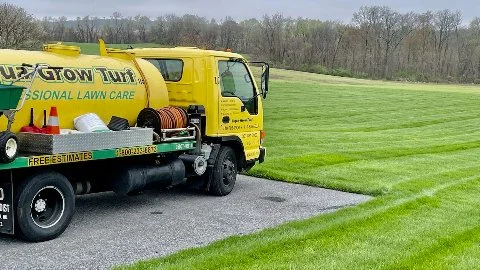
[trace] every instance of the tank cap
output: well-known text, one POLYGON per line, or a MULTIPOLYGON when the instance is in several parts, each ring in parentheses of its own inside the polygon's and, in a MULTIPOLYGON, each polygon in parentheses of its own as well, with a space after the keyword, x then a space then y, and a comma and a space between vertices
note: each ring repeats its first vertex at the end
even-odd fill
POLYGON ((65 55, 70 56, 76 56, 80 55, 81 51, 80 47, 76 46, 65 45, 61 43, 56 43, 58 44, 48 44, 43 46, 43 51, 48 52, 65 55))

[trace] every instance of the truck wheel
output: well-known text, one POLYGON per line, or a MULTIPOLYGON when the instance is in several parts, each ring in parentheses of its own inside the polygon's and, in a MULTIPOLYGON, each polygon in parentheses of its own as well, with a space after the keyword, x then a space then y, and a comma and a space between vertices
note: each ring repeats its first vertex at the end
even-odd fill
POLYGON ((236 181, 237 171, 237 166, 236 157, 234 151, 229 147, 221 147, 220 151, 216 160, 213 170, 211 174, 211 182, 209 191, 211 195, 222 196, 228 195, 232 191, 236 181))
POLYGON ((5 132, 0 132, 0 162, 3 163, 10 163, 14 161, 15 160, 18 153, 18 140, 17 138, 12 132, 8 131, 3 131, 5 132))
POLYGON ((19 236, 27 241, 36 242, 47 241, 55 238, 64 232, 68 226, 73 216, 75 207, 75 197, 73 189, 70 183, 62 174, 52 172, 41 173, 28 178, 21 184, 17 187, 16 206, 16 228, 19 236))

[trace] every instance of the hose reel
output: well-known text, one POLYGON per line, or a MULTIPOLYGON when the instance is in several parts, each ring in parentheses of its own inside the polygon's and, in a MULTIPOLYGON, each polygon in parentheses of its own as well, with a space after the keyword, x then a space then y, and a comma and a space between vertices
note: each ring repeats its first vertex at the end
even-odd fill
POLYGON ((138 116, 137 121, 137 127, 144 127, 153 128, 155 133, 160 134, 162 130, 175 129, 180 129, 188 127, 188 116, 187 112, 183 109, 178 107, 168 106, 170 107, 159 108, 161 109, 146 108, 141 111, 138 116))

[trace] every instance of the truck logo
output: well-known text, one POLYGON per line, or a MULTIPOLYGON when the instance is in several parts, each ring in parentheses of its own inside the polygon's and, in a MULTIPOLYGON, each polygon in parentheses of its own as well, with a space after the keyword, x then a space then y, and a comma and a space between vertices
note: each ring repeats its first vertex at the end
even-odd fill
POLYGON ((0 200, 1 202, 4 198, 4 192, 3 188, 0 188, 0 200))
MULTIPOLYGON (((43 69, 38 72, 39 78, 46 82, 53 83, 59 83, 63 82, 74 83, 95 83, 95 74, 99 74, 104 84, 131 84, 135 85, 138 84, 135 72, 130 68, 126 68, 122 70, 111 69, 106 67, 94 67, 90 68, 70 67, 65 67, 62 69, 43 69)), ((19 66, 0 64, 0 81, 8 82, 16 80, 21 76, 25 75, 33 69, 19 66)), ((24 79, 30 80, 32 78, 28 76, 24 79)))

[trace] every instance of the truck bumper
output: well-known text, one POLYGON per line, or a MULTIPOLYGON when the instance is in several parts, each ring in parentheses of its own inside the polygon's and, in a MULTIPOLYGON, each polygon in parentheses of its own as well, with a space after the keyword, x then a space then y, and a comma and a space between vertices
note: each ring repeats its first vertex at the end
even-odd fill
POLYGON ((259 163, 263 163, 265 161, 266 155, 266 148, 264 147, 260 147, 260 150, 259 163))

